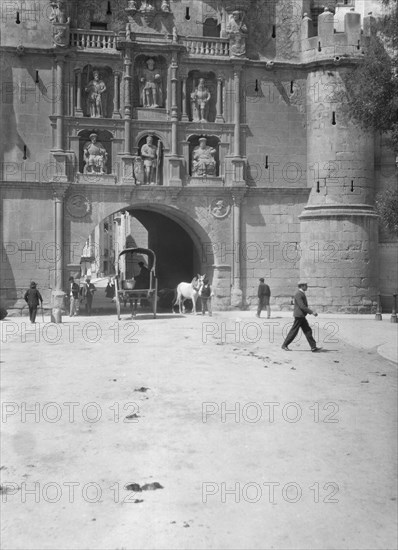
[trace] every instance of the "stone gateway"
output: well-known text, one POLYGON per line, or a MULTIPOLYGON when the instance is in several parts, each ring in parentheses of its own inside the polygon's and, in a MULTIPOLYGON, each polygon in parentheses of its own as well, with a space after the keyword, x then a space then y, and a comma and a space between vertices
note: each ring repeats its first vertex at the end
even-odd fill
POLYGON ((153 249, 159 259, 160 287, 166 289, 196 273, 206 273, 213 287, 213 308, 256 308, 258 279, 263 276, 272 289, 271 308, 289 309, 297 280, 307 280, 312 304, 317 311, 374 312, 378 295, 397 292, 397 239, 380 229, 375 209, 375 196, 396 180, 395 159, 384 136, 373 136, 359 127, 343 103, 346 75, 362 61, 365 42, 374 30, 373 0, 364 12, 363 1, 337 2, 321 11, 318 0, 276 0, 270 3, 262 0, 166 1, 125 1, 90 9, 85 1, 48 2, 48 17, 37 17, 34 23, 20 14, 19 25, 9 10, 1 20, 3 92, 1 106, 3 122, 1 188, 2 206, 1 307, 20 308, 29 281, 36 281, 46 303, 58 299, 67 289, 69 277, 114 275, 116 230, 121 246, 134 241, 153 249))

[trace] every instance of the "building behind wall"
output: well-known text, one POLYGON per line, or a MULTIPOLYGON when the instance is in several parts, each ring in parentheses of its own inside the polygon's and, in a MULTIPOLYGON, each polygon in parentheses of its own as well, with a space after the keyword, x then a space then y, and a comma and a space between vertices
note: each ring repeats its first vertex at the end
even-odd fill
MULTIPOLYGON (((274 304, 287 308, 299 277, 308 279, 312 301, 320 310, 366 312, 375 308, 377 292, 390 295, 397 289, 397 240, 379 229, 374 204, 376 194, 396 181, 395 158, 382 137, 365 134, 342 105, 344 75, 360 62, 372 21, 363 0, 328 2, 326 11, 317 0, 136 0, 48 1, 28 0, 1 5, 2 95, 2 176, 2 301, 9 307, 19 303, 30 280, 35 279, 48 299, 55 288, 61 289, 82 258, 89 237, 103 246, 102 263, 94 266, 97 273, 111 274, 115 242, 124 239, 114 225, 134 209, 162 214, 177 223, 189 236, 202 272, 209 274, 216 289, 216 308, 249 307, 255 303, 258 278, 263 276, 271 286, 274 304), (152 176, 144 176, 143 149, 150 134, 158 152, 152 176), (207 162, 194 164, 201 139, 206 137, 207 162), (209 100, 201 112, 201 96, 209 100), (96 104, 95 91, 101 90, 96 104)), ((149 239, 139 226, 130 228, 132 240, 149 239)))

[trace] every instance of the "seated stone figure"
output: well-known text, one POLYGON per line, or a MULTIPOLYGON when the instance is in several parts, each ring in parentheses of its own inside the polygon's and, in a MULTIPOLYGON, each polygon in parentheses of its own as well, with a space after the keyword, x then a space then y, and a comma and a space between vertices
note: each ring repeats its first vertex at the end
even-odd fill
POLYGON ((214 156, 217 150, 207 145, 206 146, 207 142, 206 138, 199 138, 199 145, 194 149, 192 159, 192 175, 194 176, 203 177, 207 175, 216 175, 216 161, 214 156))
POLYGON ((84 173, 92 173, 103 174, 105 173, 107 158, 107 153, 101 142, 97 142, 97 134, 93 133, 89 136, 91 140, 84 145, 84 163, 85 161, 84 173))

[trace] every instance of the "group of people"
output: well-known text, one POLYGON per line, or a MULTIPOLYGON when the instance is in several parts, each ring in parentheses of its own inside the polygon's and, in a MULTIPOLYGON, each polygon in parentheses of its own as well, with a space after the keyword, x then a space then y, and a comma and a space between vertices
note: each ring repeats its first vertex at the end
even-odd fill
POLYGON ((94 294, 96 291, 95 285, 91 282, 91 278, 87 276, 83 285, 81 286, 74 281, 74 277, 70 276, 69 279, 69 290, 68 294, 69 300, 69 313, 70 317, 75 316, 79 313, 79 303, 85 301, 86 307, 86 313, 89 317, 92 312, 92 306, 94 294))
MULTIPOLYGON (((298 286, 298 290, 295 295, 293 300, 294 308, 293 314, 294 318, 294 322, 282 345, 282 349, 285 351, 291 351, 288 347, 291 342, 295 339, 300 329, 302 330, 311 348, 312 353, 320 351, 312 334, 312 330, 306 318, 309 313, 317 317, 317 312, 309 308, 305 292, 308 290, 308 283, 304 281, 299 281, 298 286)), ((262 309, 266 308, 267 312, 267 318, 271 318, 270 299, 271 294, 270 287, 264 282, 264 278, 259 278, 260 283, 258 287, 258 305, 256 317, 260 318, 262 309)))
MULTIPOLYGON (((291 351, 288 347, 296 337, 301 328, 313 352, 317 352, 321 349, 317 345, 306 317, 308 314, 318 316, 317 312, 309 308, 306 293, 309 283, 299 280, 298 289, 294 297, 294 308, 293 312, 294 322, 282 345, 283 351, 291 351)), ((86 300, 86 314, 91 316, 93 299, 96 289, 90 277, 86 277, 85 282, 81 288, 71 275, 69 279, 68 295, 70 306, 70 317, 77 315, 80 301, 86 300)), ((29 288, 25 293, 24 298, 28 305, 31 324, 35 322, 38 306, 44 302, 36 283, 32 281, 29 288)), ((271 292, 270 287, 265 283, 264 278, 260 278, 258 289, 258 304, 256 316, 260 318, 262 310, 266 308, 268 320, 271 316, 270 302, 271 292)), ((199 294, 201 300, 202 314, 205 315, 206 311, 212 316, 211 298, 215 295, 208 279, 205 275, 199 294)), ((135 289, 142 289, 149 288, 150 280, 150 271, 141 260, 138 264, 141 270, 135 278, 135 289)), ((115 287, 114 282, 110 277, 105 292, 107 298, 115 298, 115 287)))

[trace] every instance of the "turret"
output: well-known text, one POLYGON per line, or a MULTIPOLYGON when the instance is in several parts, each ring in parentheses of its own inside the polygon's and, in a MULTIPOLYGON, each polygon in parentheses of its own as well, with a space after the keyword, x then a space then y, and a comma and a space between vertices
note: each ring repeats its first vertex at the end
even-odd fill
MULTIPOLYGON (((377 255, 377 218, 373 208, 374 196, 374 150, 373 135, 363 130, 347 111, 344 101, 345 93, 344 77, 348 69, 336 63, 335 67, 320 67, 309 72, 307 80, 307 183, 311 190, 309 201, 300 218, 302 250, 301 275, 309 280, 314 301, 321 307, 326 302, 334 308, 350 311, 367 311, 372 307, 376 295, 377 255)), ((333 32, 331 13, 326 11, 320 17, 318 41, 320 41, 322 50, 336 47, 336 36, 333 32)), ((355 47, 355 43, 360 37, 360 15, 350 11, 345 17, 344 42, 347 48, 355 47)))

